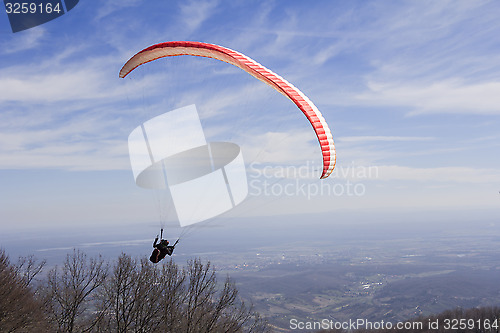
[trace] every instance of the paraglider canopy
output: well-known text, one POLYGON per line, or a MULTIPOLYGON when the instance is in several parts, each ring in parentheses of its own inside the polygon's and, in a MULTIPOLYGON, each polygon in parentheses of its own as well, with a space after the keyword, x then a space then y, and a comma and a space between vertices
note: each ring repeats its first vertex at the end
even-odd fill
POLYGON ((164 57, 186 55, 207 57, 223 61, 238 67, 258 79, 269 85, 282 94, 294 102, 307 118, 312 126, 318 139, 321 148, 323 160, 323 169, 320 179, 326 178, 333 172, 336 161, 336 154, 332 135, 328 125, 321 113, 305 94, 283 78, 252 59, 239 52, 215 44, 187 41, 173 41, 157 44, 149 47, 139 52, 127 61, 121 70, 119 76, 123 78, 140 65, 164 57))

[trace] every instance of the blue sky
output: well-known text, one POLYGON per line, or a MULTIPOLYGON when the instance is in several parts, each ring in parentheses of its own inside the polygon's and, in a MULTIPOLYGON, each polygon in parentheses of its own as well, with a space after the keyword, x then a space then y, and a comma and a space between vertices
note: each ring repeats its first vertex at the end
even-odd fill
POLYGON ((375 214, 377 222, 392 212, 439 211, 440 219, 450 220, 469 212, 485 212, 484 217, 498 220, 500 209, 500 3, 495 1, 348 1, 154 1, 112 0, 104 1, 83 1, 67 14, 42 26, 12 34, 5 14, 0 17, 0 227, 5 228, 116 224, 159 219, 153 195, 135 186, 128 158, 127 135, 142 122, 169 110, 196 103, 208 139, 233 141, 241 146, 254 187, 248 202, 229 213, 228 217, 269 216, 286 219, 287 214, 375 214), (317 168, 322 157, 315 136, 302 114, 290 101, 240 70, 214 60, 179 57, 145 65, 125 79, 118 79, 119 69, 133 54, 152 44, 174 40, 191 40, 217 44, 242 52, 295 84, 317 105, 331 127, 337 150, 337 172, 322 183, 315 179, 268 179, 275 193, 263 195, 264 176, 257 178, 256 174, 310 166, 317 168), (292 195, 278 195, 287 183, 292 195), (347 194, 356 186, 358 193, 347 194))

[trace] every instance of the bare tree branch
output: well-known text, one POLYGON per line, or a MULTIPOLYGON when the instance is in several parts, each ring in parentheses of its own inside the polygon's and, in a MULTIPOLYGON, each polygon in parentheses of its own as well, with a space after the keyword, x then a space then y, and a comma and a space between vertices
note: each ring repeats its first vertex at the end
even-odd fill
POLYGON ((91 296, 106 280, 108 268, 101 257, 88 259, 84 253, 78 250, 74 250, 72 255, 68 255, 64 264, 61 268, 56 267, 48 272, 44 295, 45 301, 49 317, 56 322, 59 332, 67 332, 82 331, 86 329, 85 326, 93 326, 93 323, 88 323, 89 314, 85 313, 91 300, 91 296))

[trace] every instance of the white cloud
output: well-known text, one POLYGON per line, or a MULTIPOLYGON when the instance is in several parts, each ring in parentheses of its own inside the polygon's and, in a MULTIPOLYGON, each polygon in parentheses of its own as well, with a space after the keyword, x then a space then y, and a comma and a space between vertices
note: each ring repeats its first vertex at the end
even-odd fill
POLYGON ((22 106, 30 103, 66 101, 71 102, 86 100, 109 100, 123 95, 123 89, 120 89, 117 73, 118 63, 111 57, 104 57, 100 58, 92 58, 70 64, 61 64, 54 58, 50 67, 45 63, 29 66, 14 66, 0 70, 0 89, 2 93, 0 97, 0 103, 11 102, 19 102, 22 106))
POLYGON ((385 181, 390 181, 394 180, 401 181, 438 182, 475 183, 496 183, 500 182, 500 170, 494 169, 462 167, 419 168, 409 167, 394 165, 382 165, 376 167, 378 170, 378 174, 377 179, 385 181))
POLYGON ((35 130, 37 129, 19 129, 14 132, 0 132, 0 169, 43 169, 88 170, 118 170, 129 169, 128 154, 125 134, 122 140, 116 131, 112 131, 107 123, 100 123, 96 120, 88 121, 82 120, 62 125, 58 128, 35 130), (104 134, 107 127, 108 135, 104 134), (118 135, 118 139, 112 139, 118 135))
MULTIPOLYGON (((214 91, 211 87, 199 89, 186 90, 176 99, 180 100, 176 104, 180 107, 191 104, 195 101, 203 118, 219 117, 230 112, 234 114, 240 112, 239 110, 252 100, 257 103, 262 96, 265 96, 271 88, 255 80, 256 82, 239 87, 237 83, 232 87, 221 86, 214 91)), ((244 76, 249 74, 242 72, 236 74, 244 76)), ((250 115, 240 114, 241 119, 250 115)))
POLYGON ((100 3, 98 13, 96 17, 97 20, 99 20, 109 15, 110 15, 116 11, 129 7, 135 7, 140 6, 143 2, 143 0, 108 0, 102 3, 102 6, 100 3))
POLYGON ((302 165, 309 161, 321 161, 321 153, 319 145, 316 141, 313 130, 309 131, 270 132, 247 137, 242 144, 242 148, 246 163, 249 164, 255 162, 273 164, 282 166, 295 165, 302 165))
POLYGON ((427 113, 459 113, 500 115, 500 81, 495 81, 479 83, 468 83, 460 79, 451 79, 449 80, 435 82, 427 85, 419 84, 390 84, 371 82, 367 83, 370 91, 356 96, 358 100, 374 105, 383 106, 399 106, 409 110, 411 115, 427 113))
POLYGON ((336 141, 341 142, 351 142, 355 143, 362 142, 382 141, 393 142, 416 141, 430 141, 436 139, 432 137, 413 137, 407 136, 409 137, 403 136, 347 136, 345 137, 341 137, 336 139, 336 141))
POLYGON ((217 7, 218 1, 212 1, 185 1, 180 4, 181 14, 183 15, 183 19, 186 26, 189 31, 193 31, 199 28, 212 14, 214 9, 217 7))
POLYGON ((46 30, 42 27, 36 27, 13 35, 7 41, 3 41, 0 45, 0 54, 6 55, 28 50, 34 49, 39 47, 42 41, 46 34, 46 30))

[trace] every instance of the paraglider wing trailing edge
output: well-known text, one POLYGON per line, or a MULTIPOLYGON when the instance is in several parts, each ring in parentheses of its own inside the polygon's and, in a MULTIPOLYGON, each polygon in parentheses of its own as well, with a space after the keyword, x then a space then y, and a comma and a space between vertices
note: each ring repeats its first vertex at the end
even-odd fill
POLYGON ((119 75, 122 78, 126 77, 129 73, 142 64, 164 57, 186 55, 207 57, 223 61, 238 67, 267 84, 294 102, 307 118, 311 124, 315 132, 321 147, 323 159, 323 169, 321 179, 327 178, 333 172, 336 161, 336 154, 332 135, 328 125, 321 113, 308 97, 290 83, 283 78, 252 59, 239 52, 220 46, 213 44, 189 41, 173 41, 153 45, 139 52, 129 59, 122 68, 119 75))

